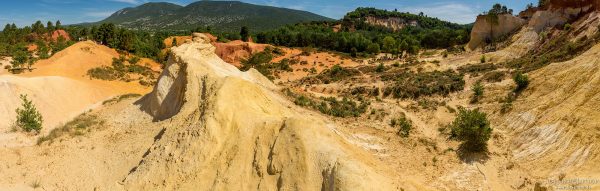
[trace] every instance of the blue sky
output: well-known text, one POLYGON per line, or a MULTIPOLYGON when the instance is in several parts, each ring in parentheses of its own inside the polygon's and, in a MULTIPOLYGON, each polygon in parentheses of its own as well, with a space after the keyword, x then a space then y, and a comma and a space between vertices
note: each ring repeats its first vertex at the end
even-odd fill
MULTIPOLYGON (((537 2, 537 0, 240 0, 249 3, 282 7, 304 10, 337 19, 341 18, 344 14, 358 7, 374 7, 391 10, 396 9, 415 13, 423 12, 427 15, 458 23, 469 23, 474 22, 476 15, 488 9, 495 3, 502 3, 513 9, 517 12, 524 9, 527 3, 537 2)), ((0 3, 0 26, 4 26, 7 23, 15 23, 19 26, 29 25, 39 19, 44 22, 60 20, 64 24, 68 24, 99 21, 107 17, 114 12, 122 8, 136 6, 148 2, 160 2, 161 0, 17 0, 2 0, 0 3)), ((194 0, 162 0, 163 1, 184 5, 194 2, 194 0)))

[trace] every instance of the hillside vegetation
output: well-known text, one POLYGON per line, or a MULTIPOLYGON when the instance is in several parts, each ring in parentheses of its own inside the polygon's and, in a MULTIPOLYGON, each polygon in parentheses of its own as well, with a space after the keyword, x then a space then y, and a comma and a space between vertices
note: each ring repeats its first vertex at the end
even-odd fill
POLYGON ((466 43, 469 39, 470 26, 456 24, 429 17, 422 14, 418 15, 393 11, 380 10, 372 8, 359 8, 349 13, 340 21, 312 22, 286 26, 275 30, 259 33, 256 36, 258 42, 291 47, 315 47, 348 53, 354 56, 373 54, 382 52, 400 55, 404 52, 414 54, 425 48, 443 48, 452 49, 456 46, 466 43), (371 18, 382 19, 381 22, 389 22, 389 26, 374 22, 370 22, 371 18))

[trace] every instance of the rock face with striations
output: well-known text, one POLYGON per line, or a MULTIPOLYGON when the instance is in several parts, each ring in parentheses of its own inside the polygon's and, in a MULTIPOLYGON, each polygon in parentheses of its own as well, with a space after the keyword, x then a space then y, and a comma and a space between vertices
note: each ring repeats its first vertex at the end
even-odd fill
POLYGON ((350 144, 336 131, 334 126, 318 115, 313 115, 283 98, 272 83, 254 69, 244 73, 220 59, 214 52, 214 47, 204 34, 194 34, 193 41, 171 49, 172 56, 154 91, 137 103, 158 120, 170 120, 170 127, 166 127, 163 134, 159 137, 140 163, 129 174, 122 183, 127 190, 305 190, 396 190, 395 183, 389 177, 387 169, 381 167, 372 156, 350 144))
POLYGON ((492 41, 493 39, 498 38, 516 31, 526 24, 525 20, 510 14, 503 14, 498 16, 497 23, 491 22, 491 19, 489 19, 489 16, 483 15, 478 16, 472 30, 471 35, 471 39, 467 46, 471 50, 479 48, 483 46, 488 42, 492 41))

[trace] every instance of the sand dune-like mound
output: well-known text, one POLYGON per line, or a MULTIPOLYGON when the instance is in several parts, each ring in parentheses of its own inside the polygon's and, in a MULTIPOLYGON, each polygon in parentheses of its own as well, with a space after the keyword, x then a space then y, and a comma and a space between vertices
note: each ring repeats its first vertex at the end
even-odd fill
POLYGON ((19 136, 19 133, 7 133, 16 119, 15 109, 22 105, 19 95, 24 94, 28 95, 42 115, 44 119, 42 135, 47 133, 57 126, 88 110, 101 104, 103 101, 122 94, 135 93, 142 94, 148 92, 149 88, 140 85, 134 82, 129 83, 112 81, 91 80, 86 74, 89 69, 111 64, 114 57, 118 57, 118 53, 112 49, 88 41, 75 44, 47 59, 39 61, 33 66, 34 71, 16 75, 12 74, 0 74, 0 99, 3 100, 0 105, 0 145, 30 144, 35 143, 34 138, 30 137, 19 136), (21 137, 17 144, 14 140, 21 137))
POLYGON ((161 120, 169 119, 171 125, 157 140, 142 160, 124 180, 124 187, 129 190, 149 189, 170 190, 188 190, 192 189, 211 190, 371 190, 393 190, 392 182, 379 167, 374 159, 344 141, 325 120, 316 116, 305 115, 273 91, 274 86, 264 77, 255 71, 241 72, 236 68, 222 61, 214 52, 215 48, 209 43, 209 39, 201 34, 195 34, 194 41, 172 49, 173 55, 153 92, 144 97, 138 104, 156 119, 161 120))

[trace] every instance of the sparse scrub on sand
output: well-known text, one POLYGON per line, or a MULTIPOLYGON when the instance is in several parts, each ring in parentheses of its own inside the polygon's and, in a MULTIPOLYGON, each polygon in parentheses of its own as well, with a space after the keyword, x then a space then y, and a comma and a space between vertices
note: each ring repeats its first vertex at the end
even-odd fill
POLYGON ((481 80, 488 82, 501 82, 503 80, 505 76, 505 72, 499 71, 492 71, 487 73, 482 76, 481 80))
POLYGON ((342 66, 335 64, 332 68, 328 69, 325 70, 315 77, 318 79, 323 83, 326 84, 343 80, 348 78, 359 74, 360 73, 358 70, 341 67, 342 66))
MULTIPOLYGON (((539 69, 551 63, 560 62, 570 60, 580 55, 584 52, 588 50, 593 46, 600 42, 600 33, 596 33, 595 35, 583 37, 576 41, 571 41, 571 32, 563 33, 557 36, 549 38, 549 40, 541 39, 545 42, 540 47, 532 51, 531 53, 519 58, 508 61, 503 64, 509 67, 519 69, 524 72, 528 72, 539 69)), ((540 35, 544 34, 544 38, 548 38, 546 32, 542 32, 540 35)))
POLYGON ((382 80, 387 81, 393 81, 393 83, 386 87, 384 91, 385 96, 391 95, 396 98, 418 98, 422 96, 441 95, 445 96, 453 92, 460 91, 464 89, 465 82, 462 75, 453 71, 449 70, 447 71, 438 71, 419 73, 415 73, 408 71, 406 71, 399 73, 382 76, 382 80))
POLYGON ((390 125, 393 127, 398 127, 398 130, 397 134, 402 137, 408 137, 413 127, 412 126, 412 121, 408 119, 403 115, 402 117, 396 118, 391 119, 390 125))
POLYGON ((324 114, 336 117, 358 117, 367 111, 370 102, 364 100, 359 102, 345 97, 340 100, 333 97, 323 98, 322 96, 319 100, 315 100, 307 96, 302 95, 298 95, 291 91, 292 90, 286 89, 286 94, 294 99, 294 103, 299 106, 308 107, 319 111, 324 114))
POLYGON ((476 103, 480 100, 483 95, 484 91, 484 88, 481 82, 482 81, 477 81, 473 86, 471 89, 473 92, 473 94, 470 102, 472 103, 476 103))
POLYGON ((377 73, 380 73, 385 71, 386 69, 384 65, 382 64, 384 63, 380 63, 375 70, 377 73))
POLYGON ((517 94, 513 92, 509 92, 507 96, 500 102, 502 103, 501 108, 501 113, 506 113, 512 109, 512 104, 516 98, 517 94))
POLYGON ((153 84, 148 82, 151 81, 155 78, 154 73, 149 67, 145 66, 138 65, 140 59, 137 57, 132 57, 127 59, 122 55, 118 58, 113 58, 112 66, 104 66, 91 69, 87 71, 87 75, 91 78, 110 81, 117 80, 125 81, 127 82, 132 81, 130 74, 137 74, 143 76, 140 80, 140 84, 149 86, 153 84))
POLYGON ((104 124, 104 121, 98 119, 98 116, 91 114, 84 113, 71 121, 62 126, 52 130, 48 135, 38 138, 37 142, 38 146, 45 142, 52 142, 56 139, 68 135, 73 136, 77 136, 82 135, 86 132, 89 132, 91 127, 95 125, 100 125, 104 124))
POLYGON ((460 108, 457 116, 454 121, 450 124, 451 132, 451 138, 453 138, 462 141, 461 147, 467 151, 472 152, 476 152, 485 151, 487 148, 487 142, 490 138, 493 129, 490 127, 490 123, 487 118, 487 114, 486 114, 478 109, 471 110, 460 108))
POLYGON ((467 74, 468 73, 474 76, 478 76, 479 74, 487 72, 496 70, 497 68, 498 67, 493 64, 489 63, 485 63, 481 64, 470 64, 458 67, 458 71, 463 74, 467 74))
MULTIPOLYGON (((246 71, 252 68, 255 69, 268 78, 272 80, 281 72, 293 72, 293 70, 290 66, 292 62, 288 59, 284 59, 279 62, 275 63, 271 63, 272 59, 274 58, 274 54, 280 54, 273 51, 283 51, 276 48, 275 49, 271 48, 267 48, 265 51, 254 54, 247 59, 242 59, 241 62, 242 65, 241 70, 246 71)), ((308 69, 305 68, 307 73, 308 69)))
POLYGON ((38 133, 42 128, 43 117, 36 108, 32 101, 27 98, 27 95, 20 95, 22 102, 21 108, 16 108, 17 117, 16 122, 16 126, 27 132, 34 132, 38 133))

